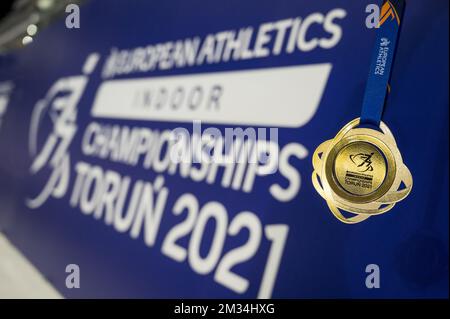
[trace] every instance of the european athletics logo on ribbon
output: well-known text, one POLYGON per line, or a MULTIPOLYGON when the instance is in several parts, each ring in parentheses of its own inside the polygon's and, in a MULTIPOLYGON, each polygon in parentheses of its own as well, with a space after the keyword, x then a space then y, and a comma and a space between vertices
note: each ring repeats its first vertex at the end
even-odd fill
POLYGON ((396 19, 396 20, 399 26, 400 24, 400 20, 399 16, 395 7, 390 1, 386 1, 383 5, 381 9, 381 16, 379 24, 379 27, 385 23, 389 17, 391 17, 390 21, 396 19))

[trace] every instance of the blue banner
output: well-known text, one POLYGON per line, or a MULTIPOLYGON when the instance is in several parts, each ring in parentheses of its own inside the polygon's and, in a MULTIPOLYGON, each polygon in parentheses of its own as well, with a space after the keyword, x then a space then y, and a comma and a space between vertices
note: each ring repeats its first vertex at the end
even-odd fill
POLYGON ((408 1, 406 10, 383 121, 391 128, 403 157, 414 178, 414 188, 409 197, 387 213, 356 225, 340 224, 311 185, 311 157, 316 147, 360 114, 377 29, 367 27, 369 1, 216 1, 194 0, 141 1, 97 0, 80 5, 80 28, 67 28, 67 13, 43 30, 25 48, 0 56, 0 228, 65 297, 214 298, 422 298, 448 297, 448 108, 448 1, 408 1), (250 144, 239 138, 232 139, 231 147, 252 149, 236 162, 223 155, 220 162, 197 157, 215 135, 213 146, 224 146, 228 133, 243 136, 254 133, 266 135, 269 143, 250 144), (169 151, 173 129, 193 138, 183 142, 192 153, 191 161, 174 162, 169 151), (68 265, 77 265, 80 276, 79 288, 67 286, 68 265), (277 165, 259 160, 263 153, 277 154, 277 165))

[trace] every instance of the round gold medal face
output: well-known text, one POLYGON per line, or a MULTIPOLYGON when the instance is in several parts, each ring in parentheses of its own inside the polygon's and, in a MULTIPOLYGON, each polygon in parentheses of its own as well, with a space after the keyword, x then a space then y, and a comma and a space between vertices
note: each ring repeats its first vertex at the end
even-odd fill
POLYGON ((337 153, 334 164, 334 176, 339 184, 344 190, 353 195, 360 196, 368 195, 376 191, 381 185, 385 179, 387 170, 387 166, 386 161, 381 151, 374 145, 370 143, 356 141, 345 146, 337 153))
POLYGON ((356 134, 342 139, 330 150, 325 163, 325 169, 328 181, 330 186, 335 193, 344 199, 356 203, 366 203, 371 202, 383 196, 389 189, 394 181, 396 168, 395 161, 389 148, 380 140, 373 136, 356 134))

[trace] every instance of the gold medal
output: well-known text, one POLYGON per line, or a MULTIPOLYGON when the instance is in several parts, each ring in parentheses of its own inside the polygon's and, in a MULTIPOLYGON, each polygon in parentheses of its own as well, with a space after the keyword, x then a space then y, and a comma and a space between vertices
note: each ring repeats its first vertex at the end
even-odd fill
POLYGON ((344 126, 334 139, 322 143, 313 154, 313 168, 312 181, 316 190, 326 201, 332 213, 341 221, 348 224, 360 223, 373 215, 378 215, 386 212, 393 208, 395 204, 403 199, 410 193, 412 186, 412 177, 410 172, 403 162, 395 140, 390 130, 381 120, 386 98, 386 94, 389 88, 388 82, 390 77, 396 49, 401 20, 405 6, 404 0, 389 1, 385 0, 382 7, 382 17, 378 26, 376 40, 360 117, 344 126), (350 216, 344 215, 341 210, 348 212, 350 216))
POLYGON ((412 177, 410 172, 403 162, 395 140, 389 128, 381 121, 380 126, 381 131, 367 128, 358 128, 361 119, 357 118, 344 126, 334 139, 322 143, 313 154, 313 164, 314 170, 312 176, 313 185, 317 191, 326 201, 331 211, 340 221, 350 224, 361 222, 373 215, 385 213, 394 207, 395 203, 405 198, 412 189, 412 177), (348 211, 352 216, 346 217, 340 210, 348 211))

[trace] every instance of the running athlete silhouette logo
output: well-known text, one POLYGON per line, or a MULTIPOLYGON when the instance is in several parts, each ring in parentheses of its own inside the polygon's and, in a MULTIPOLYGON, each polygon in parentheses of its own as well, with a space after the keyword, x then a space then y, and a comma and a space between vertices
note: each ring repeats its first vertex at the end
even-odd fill
POLYGON ((349 156, 351 161, 359 168, 361 168, 360 171, 361 172, 373 171, 372 163, 371 159, 374 153, 373 152, 369 154, 360 153, 353 155, 349 156))
POLYGON ((37 102, 33 110, 29 134, 29 150, 33 160, 30 169, 32 175, 48 170, 49 174, 47 182, 39 194, 35 197, 26 199, 26 205, 30 208, 34 209, 40 207, 51 196, 58 198, 62 197, 66 193, 70 177, 70 157, 68 149, 73 138, 77 130, 76 120, 77 114, 77 105, 88 81, 87 75, 93 71, 99 59, 99 55, 95 53, 89 55, 83 67, 83 75, 73 76, 59 79, 52 86, 47 93, 45 98, 37 102), (53 128, 44 143, 38 152, 38 139, 40 131, 40 126, 43 120, 47 116, 50 118, 53 128))

